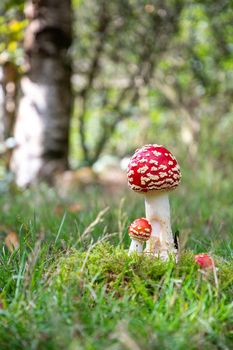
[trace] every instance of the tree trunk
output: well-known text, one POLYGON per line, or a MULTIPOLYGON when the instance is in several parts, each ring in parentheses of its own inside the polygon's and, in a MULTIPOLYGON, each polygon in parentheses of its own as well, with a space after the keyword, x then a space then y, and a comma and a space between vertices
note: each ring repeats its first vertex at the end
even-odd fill
POLYGON ((17 92, 18 70, 16 65, 10 61, 6 60, 3 65, 3 74, 2 83, 4 95, 3 121, 4 140, 12 136, 14 126, 15 122, 16 110, 17 96, 17 92))
POLYGON ((51 181, 55 173, 60 172, 68 168, 68 138, 72 105, 71 80, 71 64, 68 52, 72 39, 71 0, 29 0, 25 7, 25 14, 29 20, 29 24, 25 34, 24 48, 25 52, 26 73, 21 82, 22 96, 19 107, 15 130, 15 137, 17 145, 12 157, 11 168, 15 174, 17 184, 24 187, 40 180, 51 181))

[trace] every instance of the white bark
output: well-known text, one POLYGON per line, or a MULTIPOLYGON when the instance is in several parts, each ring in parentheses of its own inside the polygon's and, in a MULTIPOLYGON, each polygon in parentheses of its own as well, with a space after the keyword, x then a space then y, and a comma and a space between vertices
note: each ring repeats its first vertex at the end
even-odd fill
POLYGON ((153 255, 158 256, 165 260, 168 258, 169 254, 176 253, 176 249, 174 247, 174 243, 170 220, 170 208, 168 194, 165 192, 158 193, 154 192, 145 195, 145 205, 146 217, 152 225, 152 233, 150 238, 147 242, 146 248, 145 252, 153 255))
POLYGON ((11 164, 11 168, 16 175, 16 182, 19 187, 24 187, 34 182, 39 178, 45 179, 55 173, 64 171, 67 167, 67 142, 69 123, 69 115, 64 112, 60 107, 60 103, 57 103, 58 99, 59 87, 31 81, 28 77, 24 77, 21 82, 21 86, 23 94, 19 107, 17 121, 15 127, 14 135, 17 147, 13 153, 11 164), (59 156, 56 158, 56 151, 59 156), (49 155, 51 152, 51 158, 49 155))
POLYGON ((129 254, 133 253, 131 252, 135 252, 142 253, 143 251, 143 242, 141 241, 136 240, 132 238, 131 244, 129 250, 129 254))
POLYGON ((71 0, 56 1, 52 0, 41 1, 37 0, 27 0, 25 11, 29 24, 25 32, 24 43, 26 73, 21 82, 22 94, 14 134, 17 146, 13 153, 11 164, 11 168, 14 172, 17 184, 23 187, 41 180, 52 182, 54 174, 62 172, 68 168, 69 129, 72 104, 71 81, 71 64, 68 50, 71 44, 72 36, 72 19, 71 0))

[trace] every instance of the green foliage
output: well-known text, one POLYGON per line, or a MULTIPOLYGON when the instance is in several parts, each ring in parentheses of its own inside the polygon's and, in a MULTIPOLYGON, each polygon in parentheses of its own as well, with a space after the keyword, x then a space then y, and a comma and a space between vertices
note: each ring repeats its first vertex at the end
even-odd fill
POLYGON ((16 63, 21 66, 23 62, 22 60, 23 54, 22 43, 24 31, 28 23, 28 21, 24 19, 23 15, 24 1, 22 0, 7 0, 0 4, 0 51, 1 59, 7 59, 16 63))

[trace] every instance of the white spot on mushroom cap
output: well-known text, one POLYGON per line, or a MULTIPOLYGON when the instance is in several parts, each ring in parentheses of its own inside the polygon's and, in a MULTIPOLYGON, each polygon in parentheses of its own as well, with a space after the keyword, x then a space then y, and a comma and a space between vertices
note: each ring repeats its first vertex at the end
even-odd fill
POLYGON ((141 159, 137 161, 140 163, 147 163, 148 162, 147 158, 141 158, 141 159))
POLYGON ((159 176, 158 175, 154 175, 150 173, 147 174, 147 175, 150 181, 151 180, 155 180, 155 181, 159 180, 159 176))
POLYGON ((154 160, 155 159, 150 159, 149 163, 152 164, 158 165, 158 161, 154 160))
POLYGON ((157 157, 161 155, 162 155, 162 153, 155 150, 151 152, 157 157))
POLYGON ((159 167, 159 169, 166 170, 167 168, 167 166, 163 164, 160 164, 159 167))
POLYGON ((173 161, 168 161, 168 165, 173 165, 173 161))
POLYGON ((162 178, 166 177, 169 175, 165 172, 159 172, 159 176, 162 178))
POLYGON ((129 176, 133 175, 134 173, 134 171, 133 170, 129 170, 127 174, 129 176))
POLYGON ((142 167, 137 169, 137 172, 143 174, 150 168, 146 165, 142 167))
POLYGON ((158 168, 153 166, 152 168, 151 166, 151 171, 157 171, 158 169, 158 168))
POLYGON ((142 185, 144 185, 151 180, 148 175, 148 177, 146 177, 142 176, 140 180, 142 185))

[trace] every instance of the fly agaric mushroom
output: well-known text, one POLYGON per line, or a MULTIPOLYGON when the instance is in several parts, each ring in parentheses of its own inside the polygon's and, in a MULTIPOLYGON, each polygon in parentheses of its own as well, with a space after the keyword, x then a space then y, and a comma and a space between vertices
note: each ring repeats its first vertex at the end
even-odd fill
POLYGON ((196 262, 199 266, 200 268, 207 269, 212 269, 214 266, 214 261, 212 257, 208 254, 206 253, 202 253, 194 256, 195 263, 196 262))
POLYGON ((129 254, 135 251, 139 253, 143 253, 143 243, 149 239, 152 231, 152 227, 148 220, 144 218, 139 218, 134 221, 131 224, 128 229, 128 232, 131 239, 132 239, 131 244, 129 250, 129 254))
POLYGON ((181 178, 180 168, 175 157, 167 149, 161 145, 154 144, 144 145, 141 149, 136 150, 129 163, 127 173, 129 187, 134 191, 143 193, 145 197, 145 204, 146 218, 151 222, 152 228, 151 238, 147 241, 146 252, 160 257, 165 260, 167 259, 169 254, 173 253, 177 253, 174 244, 170 221, 170 208, 168 196, 171 190, 175 189, 179 185, 181 178))
POLYGON ((215 266, 214 260, 209 254, 205 253, 201 253, 194 256, 194 259, 197 264, 202 270, 206 270, 206 272, 212 271, 213 272, 214 280, 216 288, 218 288, 218 284, 217 269, 215 266))

